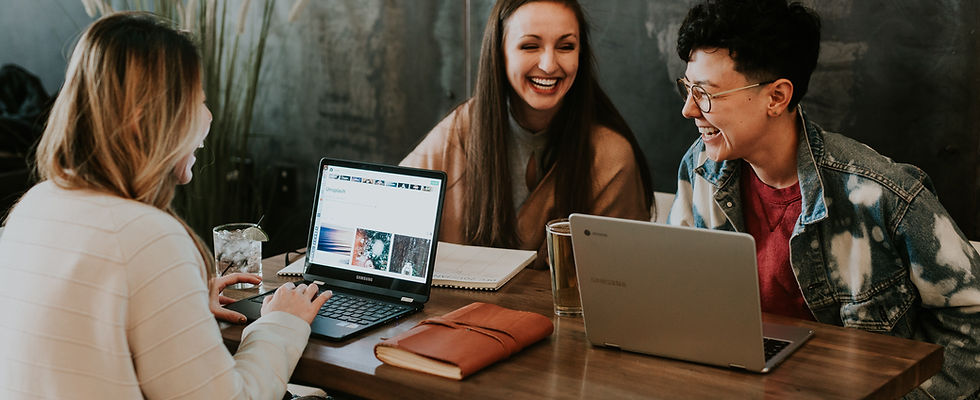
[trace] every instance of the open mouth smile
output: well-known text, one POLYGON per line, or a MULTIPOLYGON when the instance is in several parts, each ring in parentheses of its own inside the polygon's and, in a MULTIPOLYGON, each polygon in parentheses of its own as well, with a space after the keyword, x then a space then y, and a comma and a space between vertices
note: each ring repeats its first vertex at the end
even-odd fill
POLYGON ((721 132, 717 128, 711 127, 698 126, 698 130, 703 140, 707 142, 713 139, 718 136, 721 132))
POLYGON ((535 91, 547 93, 554 92, 557 88, 561 78, 551 78, 529 77, 528 80, 535 91))

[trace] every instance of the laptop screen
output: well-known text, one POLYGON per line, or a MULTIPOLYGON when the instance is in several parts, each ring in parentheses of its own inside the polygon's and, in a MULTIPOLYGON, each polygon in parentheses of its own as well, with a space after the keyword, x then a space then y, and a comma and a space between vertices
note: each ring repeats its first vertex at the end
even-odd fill
POLYGON ((433 267, 444 189, 445 175, 441 172, 329 159, 324 159, 320 162, 317 190, 311 224, 307 273, 338 281, 327 283, 388 295, 396 295, 385 291, 393 290, 427 297, 433 267))

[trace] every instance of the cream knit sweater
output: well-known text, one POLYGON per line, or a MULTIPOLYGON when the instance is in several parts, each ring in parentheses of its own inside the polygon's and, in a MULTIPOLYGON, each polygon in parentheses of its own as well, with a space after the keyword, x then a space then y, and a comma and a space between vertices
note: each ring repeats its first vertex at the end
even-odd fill
POLYGON ((309 337, 309 325, 296 316, 282 312, 269 313, 245 329, 239 350, 233 357, 224 346, 218 326, 208 307, 208 290, 203 277, 202 260, 180 223, 160 210, 141 203, 91 191, 61 189, 50 182, 42 182, 30 190, 12 212, 0 242, 0 278, 4 283, 0 298, 0 398, 107 399, 155 398, 225 399, 236 398, 279 399, 309 337))

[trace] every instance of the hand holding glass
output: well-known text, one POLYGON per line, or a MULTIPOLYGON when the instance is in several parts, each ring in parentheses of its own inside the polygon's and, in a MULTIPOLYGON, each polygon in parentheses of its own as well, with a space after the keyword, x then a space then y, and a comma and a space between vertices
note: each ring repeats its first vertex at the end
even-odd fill
MULTIPOLYGON (((261 257, 261 241, 254 238, 249 232, 250 228, 258 229, 257 224, 247 223, 234 223, 214 227, 213 232, 216 273, 218 277, 237 272, 241 272, 262 275, 261 257)), ((234 289, 246 289, 254 287, 254 284, 242 282, 227 287, 234 289)))

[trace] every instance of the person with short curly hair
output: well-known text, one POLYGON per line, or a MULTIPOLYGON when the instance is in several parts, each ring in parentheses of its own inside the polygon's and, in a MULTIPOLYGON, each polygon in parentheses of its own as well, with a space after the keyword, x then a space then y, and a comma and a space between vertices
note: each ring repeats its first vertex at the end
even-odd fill
POLYGON ((670 224, 746 232, 755 238, 763 311, 935 343, 945 347, 943 369, 907 396, 911 398, 963 398, 980 394, 980 257, 941 205, 926 174, 912 165, 897 163, 854 140, 824 130, 808 118, 800 104, 816 66, 820 44, 820 21, 817 14, 799 3, 782 0, 709 0, 692 7, 680 28, 677 43, 678 56, 687 63, 685 74, 676 84, 685 101, 681 114, 694 122, 700 135, 684 156, 679 168, 677 194, 668 218, 670 224))

